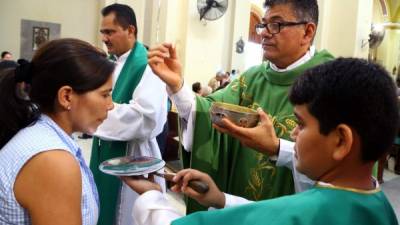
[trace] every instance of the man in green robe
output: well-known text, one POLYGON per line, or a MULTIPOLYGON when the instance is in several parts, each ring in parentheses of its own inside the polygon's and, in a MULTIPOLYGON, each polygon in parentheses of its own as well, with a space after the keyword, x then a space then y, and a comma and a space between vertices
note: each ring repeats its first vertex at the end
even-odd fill
MULTIPOLYGON (((194 97, 186 87, 182 87, 183 80, 181 73, 180 65, 175 56, 175 51, 170 44, 165 44, 149 52, 149 63, 155 73, 166 82, 170 92, 170 97, 176 105, 183 124, 183 139, 185 149, 191 153, 186 159, 185 167, 190 167, 207 173, 216 181, 219 188, 226 192, 255 200, 272 198, 293 193, 294 189, 293 179, 290 170, 273 164, 267 155, 255 152, 244 146, 236 139, 215 130, 212 126, 209 114, 210 104, 215 101, 231 103, 255 109, 260 107, 270 114, 278 137, 283 139, 290 140, 290 132, 296 125, 292 106, 288 99, 288 91, 295 79, 307 69, 332 59, 332 55, 325 51, 317 52, 312 44, 316 32, 318 21, 318 6, 316 0, 291 0, 287 1, 273 0, 266 0, 267 9, 262 23, 257 25, 257 30, 263 39, 262 45, 266 62, 247 70, 225 88, 210 95, 206 98, 194 97)), ((189 199, 187 203, 187 214, 204 208, 189 199)), ((281 146, 278 138, 272 148, 277 149, 281 146)))
MULTIPOLYGON (((396 135, 400 121, 397 100, 396 88, 388 72, 380 66, 362 59, 340 58, 308 70, 295 81, 289 95, 290 102, 294 105, 294 112, 298 123, 292 134, 295 144, 296 169, 318 182, 311 190, 289 196, 206 212, 199 212, 180 218, 163 195, 156 184, 144 179, 123 178, 130 187, 143 193, 136 203, 133 214, 141 225, 159 225, 163 224, 184 225, 216 224, 221 225, 251 224, 288 225, 351 225, 355 224, 370 225, 399 225, 394 211, 384 194, 380 189, 379 184, 371 175, 374 164, 390 148, 396 135)), ((180 191, 207 206, 226 207, 226 195, 220 191, 213 181, 207 174, 191 169, 187 169, 179 172, 173 179, 177 184, 171 190, 180 191), (199 194, 188 186, 189 180, 199 180, 208 184, 210 188, 206 194, 199 194)), ((269 134, 268 130, 259 130, 261 134, 269 134)))
MULTIPOLYGON (((90 164, 98 190, 100 203, 99 225, 135 225, 131 215, 132 205, 138 195, 125 185, 121 185, 121 181, 116 177, 102 173, 98 168, 100 163, 111 158, 125 156, 149 156, 161 158, 160 151, 155 137, 161 132, 166 121, 167 109, 167 94, 165 90, 165 85, 151 70, 147 63, 147 51, 143 45, 136 40, 137 32, 137 27, 135 13, 129 6, 121 4, 112 4, 102 10, 101 32, 103 41, 116 63, 116 68, 113 75, 113 89, 112 96, 115 108, 108 113, 107 118, 98 128, 94 136, 90 164)), ((161 177, 158 181, 163 184, 161 177)))

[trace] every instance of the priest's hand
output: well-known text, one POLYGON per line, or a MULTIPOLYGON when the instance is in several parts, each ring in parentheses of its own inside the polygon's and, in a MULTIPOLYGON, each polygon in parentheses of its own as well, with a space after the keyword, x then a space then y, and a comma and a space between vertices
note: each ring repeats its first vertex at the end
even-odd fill
POLYGON ((176 183, 171 189, 172 191, 177 192, 181 192, 186 195, 200 203, 202 205, 207 207, 222 208, 225 206, 225 195, 221 192, 212 179, 208 174, 192 169, 185 169, 178 172, 172 180, 176 183), (197 192, 187 185, 192 180, 197 180, 205 183, 209 186, 209 190, 205 193, 202 194, 197 192))
POLYGON ((142 194, 148 191, 153 190, 162 191, 160 185, 154 182, 154 178, 153 175, 149 175, 149 176, 147 179, 142 176, 124 176, 119 178, 125 183, 133 190, 139 194, 142 194))
POLYGON ((183 78, 181 72, 181 65, 178 60, 176 51, 175 47, 173 47, 171 43, 163 43, 163 44, 149 50, 148 55, 148 63, 153 71, 159 78, 165 82, 173 93, 177 92, 181 89, 183 82, 183 78))
POLYGON ((277 155, 279 150, 279 138, 277 138, 272 122, 268 115, 260 108, 256 111, 258 111, 260 118, 260 122, 256 127, 252 128, 245 128, 237 126, 226 118, 223 119, 224 126, 223 127, 213 124, 214 129, 215 128, 222 133, 226 133, 238 139, 243 145, 254 149, 262 153, 270 155, 277 155))

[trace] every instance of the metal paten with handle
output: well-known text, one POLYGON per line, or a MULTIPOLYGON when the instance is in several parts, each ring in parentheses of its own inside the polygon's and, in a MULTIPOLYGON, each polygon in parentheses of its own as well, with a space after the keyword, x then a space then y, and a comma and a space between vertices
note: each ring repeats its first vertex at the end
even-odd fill
MULTIPOLYGON (((197 192, 203 194, 209 191, 209 186, 205 183, 201 181, 197 180, 191 180, 190 182, 189 180, 188 186, 197 192)), ((163 173, 155 172, 154 175, 162 177, 166 180, 170 182, 175 183, 173 180, 173 177, 177 174, 173 173, 163 173)))
MULTIPOLYGON (((164 160, 152 157, 140 156, 141 157, 128 156, 123 157, 119 157, 110 159, 103 162, 99 165, 99 170, 107 174, 117 176, 141 176, 147 174, 153 174, 162 177, 166 180, 175 183, 172 178, 177 174, 173 173, 164 173, 158 172, 166 165, 164 160)), ((201 181, 197 180, 190 180, 188 186, 194 190, 199 193, 205 193, 209 190, 209 186, 205 183, 201 181)))

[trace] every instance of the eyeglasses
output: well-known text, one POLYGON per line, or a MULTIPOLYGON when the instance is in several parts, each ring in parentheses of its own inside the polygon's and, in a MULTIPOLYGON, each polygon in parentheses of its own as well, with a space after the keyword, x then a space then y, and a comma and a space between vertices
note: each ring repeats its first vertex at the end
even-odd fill
POLYGON ((265 30, 263 29, 267 29, 268 33, 272 34, 276 34, 280 33, 282 27, 291 26, 295 26, 309 23, 305 21, 300 21, 302 22, 280 22, 264 23, 260 23, 255 25, 256 32, 259 36, 265 30))

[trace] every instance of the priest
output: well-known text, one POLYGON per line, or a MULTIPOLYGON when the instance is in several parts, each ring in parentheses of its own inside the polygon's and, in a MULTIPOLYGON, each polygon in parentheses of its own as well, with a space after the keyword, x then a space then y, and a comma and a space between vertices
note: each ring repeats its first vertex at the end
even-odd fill
MULTIPOLYGON (((202 224, 235 225, 245 224, 296 225, 350 225, 357 224, 380 225, 399 225, 394 211, 375 178, 371 176, 374 163, 384 155, 392 144, 398 129, 399 117, 396 89, 392 79, 384 68, 362 59, 340 58, 308 70, 295 81, 289 95, 290 102, 294 104, 294 111, 298 124, 291 135, 296 143, 295 147, 296 169, 318 183, 311 189, 294 195, 252 203, 242 198, 236 201, 236 206, 229 205, 227 199, 236 197, 222 193, 207 174, 191 169, 180 171, 173 179, 177 184, 171 190, 182 192, 204 205, 224 209, 205 212, 197 212, 182 218, 178 211, 172 206, 161 192, 157 191, 161 188, 156 184, 144 179, 128 177, 123 178, 130 186, 142 194, 135 204, 133 213, 139 225, 198 225, 202 224), (203 194, 198 193, 187 185, 190 180, 201 180, 209 185, 209 191, 203 194)), ((255 139, 266 138, 270 131, 257 128, 260 135, 255 139)), ((227 119, 223 119, 226 124, 227 119)))
MULTIPOLYGON (((107 118, 99 127, 94 135, 90 166, 98 189, 100 200, 100 212, 98 224, 103 225, 118 224, 129 225, 134 224, 131 216, 132 204, 138 195, 125 185, 121 185, 121 181, 116 177, 104 174, 98 169, 100 163, 111 158, 129 155, 134 156, 150 156, 161 158, 160 150, 156 141, 156 137, 163 129, 167 117, 167 94, 165 90, 165 85, 151 70, 147 63, 147 51, 141 42, 136 41, 137 27, 135 13, 129 6, 121 4, 112 4, 102 9, 101 35, 104 42, 112 59, 116 61, 116 68, 113 75, 113 86, 112 97, 115 108, 109 112, 107 118)), ((161 186, 163 181, 159 179, 161 186)))
MULTIPOLYGON (((153 49, 149 53, 149 63, 152 69, 167 85, 170 97, 177 107, 180 116, 182 120, 184 148, 190 153, 185 155, 185 166, 199 170, 208 174, 214 179, 221 190, 231 194, 238 195, 253 200, 259 200, 277 197, 294 193, 295 189, 299 191, 309 188, 313 183, 293 183, 292 173, 289 169, 277 166, 291 161, 281 157, 286 156, 293 157, 293 144, 290 140, 290 133, 296 125, 293 108, 288 99, 288 92, 295 79, 307 69, 333 59, 332 55, 326 51, 317 51, 313 44, 318 22, 318 7, 317 0, 266 0, 266 11, 261 23, 255 28, 262 38, 265 62, 246 71, 233 81, 226 88, 212 94, 205 98, 193 95, 187 87, 183 86, 183 79, 180 66, 174 47, 167 43, 153 49), (260 107, 271 115, 273 124, 278 137, 265 137, 274 140, 268 148, 272 152, 279 152, 278 163, 274 163, 268 155, 256 152, 244 146, 236 139, 226 134, 222 134, 212 127, 209 112, 210 104, 215 101, 230 103, 256 109, 260 107)), ((187 213, 205 209, 190 199, 187 205, 187 213)))

